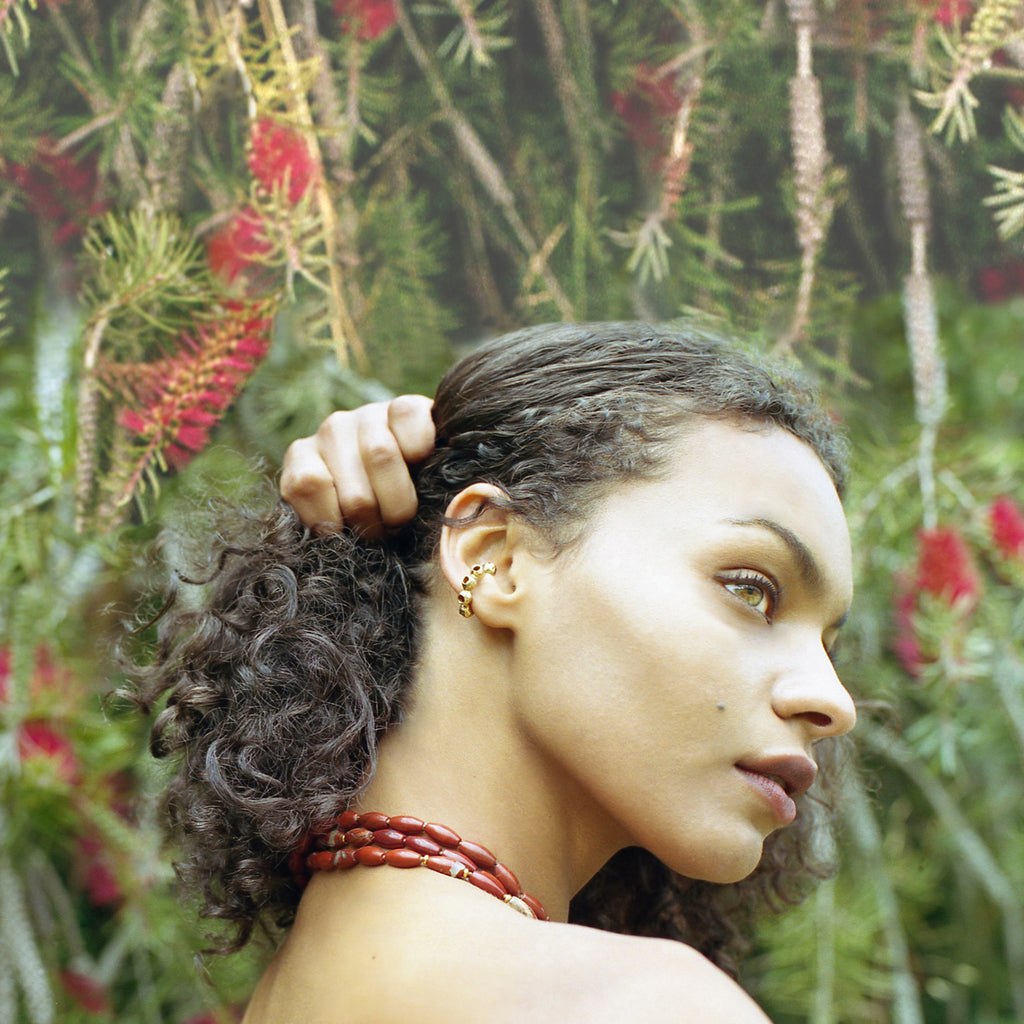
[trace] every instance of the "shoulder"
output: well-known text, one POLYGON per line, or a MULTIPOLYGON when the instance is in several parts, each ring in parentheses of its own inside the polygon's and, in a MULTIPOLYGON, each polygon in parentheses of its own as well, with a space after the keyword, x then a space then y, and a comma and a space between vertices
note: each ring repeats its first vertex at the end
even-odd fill
POLYGON ((554 1000, 550 1020, 585 1019, 592 1024, 619 1024, 623 1021, 642 1021, 654 1024, 711 1024, 727 1020, 732 1024, 770 1024, 768 1017, 735 981, 691 947, 675 941, 617 935, 577 926, 558 926, 551 931, 550 942, 560 948, 548 960, 547 974, 553 979, 547 993, 554 1000))
POLYGON ((579 1020, 594 1024, 721 1024, 770 1024, 769 1020, 735 982, 689 946, 666 940, 625 936, 576 925, 529 921, 490 899, 476 899, 473 887, 445 887, 436 902, 397 900, 395 887, 381 887, 375 900, 334 901, 329 894, 303 907, 290 935, 254 995, 245 1024, 290 1024, 298 1019, 311 1024, 334 1024, 368 1018, 379 1024, 412 1020, 450 1024, 554 1024, 579 1020))

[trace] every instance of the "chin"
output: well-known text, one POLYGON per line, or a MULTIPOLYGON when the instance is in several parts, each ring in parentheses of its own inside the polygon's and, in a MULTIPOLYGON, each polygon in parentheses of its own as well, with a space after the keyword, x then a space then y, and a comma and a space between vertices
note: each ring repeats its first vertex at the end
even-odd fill
POLYGON ((736 883, 748 877, 759 865, 763 850, 763 837, 757 836, 756 840, 751 842, 736 841, 707 851, 705 855, 696 860, 691 854, 684 858, 669 858, 664 860, 668 867, 685 877, 722 885, 736 883))

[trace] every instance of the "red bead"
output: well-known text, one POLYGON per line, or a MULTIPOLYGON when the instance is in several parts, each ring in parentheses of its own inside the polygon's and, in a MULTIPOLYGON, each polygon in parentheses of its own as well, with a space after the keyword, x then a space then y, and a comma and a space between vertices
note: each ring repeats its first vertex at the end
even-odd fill
POLYGON ((362 846, 354 851, 356 861, 360 864, 367 866, 378 866, 385 863, 386 851, 376 846, 362 846))
POLYGON ((453 848, 458 846, 461 841, 461 837, 453 830, 443 825, 435 823, 426 823, 423 831, 431 838, 445 847, 453 848))
POLYGON ((388 816, 379 812, 369 812, 361 814, 359 824, 364 827, 372 831, 375 831, 389 827, 390 821, 388 816))
POLYGON ((310 871, 319 870, 329 870, 334 866, 333 859, 334 855, 332 851, 321 851, 309 855, 306 862, 307 866, 310 871))
POLYGON ((508 893, 518 896, 521 892, 521 886, 518 879, 513 872, 502 863, 498 862, 490 869, 491 872, 508 893))
POLYGON ((385 859, 387 865, 400 868, 411 868, 419 866, 422 861, 422 857, 414 851, 402 848, 390 849, 386 852, 385 859))
POLYGON ((546 913, 538 900, 526 893, 520 893, 519 898, 531 909, 538 920, 546 921, 548 918, 546 913))
POLYGON ((337 817, 337 825, 342 829, 348 829, 353 827, 359 823, 360 816, 358 812, 349 810, 344 812, 337 817))
POLYGON ((363 846, 373 841, 373 834, 369 829, 362 827, 349 829, 345 834, 344 839, 347 845, 354 846, 363 846))
POLYGON ((438 873, 455 877, 468 877, 469 871, 464 866, 453 861, 443 856, 427 856, 427 858, 425 866, 438 873))
POLYGON ((334 866, 338 869, 347 869, 355 866, 358 862, 356 858, 356 851, 349 848, 343 848, 335 852, 334 857, 334 866))
POLYGON ((478 867, 489 870, 496 864, 497 858, 486 848, 478 844, 463 840, 458 845, 458 850, 470 858, 478 867))
POLYGON ((392 829, 383 828, 374 831, 374 840, 375 844, 388 849, 394 849, 402 847, 406 840, 406 836, 396 830, 392 829))
POLYGON ((438 844, 424 836, 414 835, 407 835, 404 843, 405 847, 424 855, 437 855, 442 853, 442 847, 438 844))
POLYGON ((473 871, 478 870, 478 866, 468 857, 457 850, 453 849, 443 849, 441 855, 459 864, 464 867, 469 871, 473 871))
POLYGON ((390 818, 390 827, 398 831, 408 835, 420 834, 424 829, 425 825, 424 821, 415 817, 401 815, 403 816, 395 816, 390 818))
POLYGON ((468 881, 475 886, 485 892, 500 899, 507 894, 495 877, 488 872, 483 870, 479 870, 470 873, 468 881))

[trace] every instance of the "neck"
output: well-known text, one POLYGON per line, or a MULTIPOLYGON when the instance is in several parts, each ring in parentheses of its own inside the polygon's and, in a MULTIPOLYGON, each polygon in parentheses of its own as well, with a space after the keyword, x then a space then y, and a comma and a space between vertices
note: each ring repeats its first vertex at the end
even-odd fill
POLYGON ((390 815, 406 814, 447 825, 467 839, 483 844, 517 874, 524 889, 538 897, 553 920, 566 920, 570 898, 626 840, 584 794, 556 768, 517 721, 515 710, 515 652, 511 635, 494 633, 465 620, 450 624, 445 614, 427 615, 422 648, 425 653, 412 684, 411 698, 405 719, 382 740, 376 774, 358 801, 358 810, 377 810, 390 815))

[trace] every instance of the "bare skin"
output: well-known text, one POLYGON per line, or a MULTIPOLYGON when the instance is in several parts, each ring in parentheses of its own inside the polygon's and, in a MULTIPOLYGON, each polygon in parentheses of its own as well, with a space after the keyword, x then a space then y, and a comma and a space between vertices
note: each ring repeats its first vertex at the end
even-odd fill
MULTIPOLYGON (((315 877, 303 898, 296 922, 252 998, 245 1024, 354 1021, 537 1022, 552 1020, 762 1023, 768 1019, 739 987, 695 951, 679 943, 615 935, 564 923, 570 898, 617 849, 641 844, 682 874, 722 882, 737 881, 756 867, 765 836, 786 823, 786 799, 748 769, 767 757, 810 758, 815 740, 851 729, 854 710, 826 655, 851 599, 849 542, 841 507, 826 472, 809 447, 776 428, 757 430, 709 420, 691 432, 668 477, 613 488, 577 545, 553 559, 538 536, 492 508, 467 527, 443 531, 436 584, 425 606, 425 638, 410 713, 382 744, 379 767, 360 806, 439 821, 492 848, 548 910, 553 923, 532 922, 470 886, 425 870, 365 869, 315 877), (474 618, 461 619, 454 595, 467 568, 485 560, 498 567, 474 589, 474 618)), ((387 407, 332 427, 334 435, 375 440, 378 457, 365 482, 400 479, 404 444, 380 445, 387 407)), ((281 488, 291 501, 289 481, 331 480, 329 442, 322 437, 291 452, 281 488)), ((337 522, 346 500, 331 481, 329 496, 299 487, 307 521, 337 522)), ((489 497, 489 486, 476 483, 454 498, 448 515, 464 517, 489 497)), ((407 494, 357 502, 391 525, 407 494)), ((424 456, 433 438, 423 421, 404 441, 424 456)))

